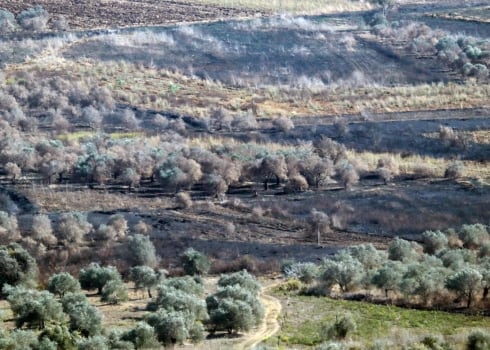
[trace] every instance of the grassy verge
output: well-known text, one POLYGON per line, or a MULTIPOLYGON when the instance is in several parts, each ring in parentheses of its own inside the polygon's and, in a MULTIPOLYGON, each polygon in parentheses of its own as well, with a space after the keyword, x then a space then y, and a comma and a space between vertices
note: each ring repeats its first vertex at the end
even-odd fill
POLYGON ((392 306, 378 305, 363 302, 336 300, 325 297, 312 297, 277 294, 275 296, 281 299, 284 308, 281 322, 282 326, 280 332, 266 342, 271 345, 281 344, 286 346, 297 345, 308 347, 322 342, 320 331, 321 325, 335 321, 335 317, 340 317, 346 314, 351 314, 357 325, 357 330, 346 343, 354 348, 365 348, 377 342, 383 343, 393 349, 398 349, 405 344, 419 341, 429 335, 439 335, 459 349, 463 349, 463 344, 467 336, 474 328, 490 328, 490 318, 481 316, 473 316, 435 311, 412 310, 392 306))
MULTIPOLYGON (((57 136, 58 139, 64 141, 70 141, 79 140, 96 136, 98 132, 92 131, 79 131, 57 136)), ((135 138, 140 137, 145 135, 140 132, 118 132, 114 133, 107 134, 113 139, 122 139, 135 138)))

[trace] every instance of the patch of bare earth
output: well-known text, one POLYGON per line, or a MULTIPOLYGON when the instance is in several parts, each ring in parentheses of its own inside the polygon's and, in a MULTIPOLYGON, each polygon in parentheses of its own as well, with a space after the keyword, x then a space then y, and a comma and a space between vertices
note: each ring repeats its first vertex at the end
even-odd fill
POLYGON ((78 1, 70 0, 0 0, 0 8, 4 8, 16 14, 35 5, 42 5, 52 16, 62 15, 66 17, 71 27, 76 29, 102 28, 159 25, 174 23, 206 21, 224 18, 241 17, 254 15, 256 11, 246 9, 205 5, 191 2, 179 2, 164 0, 138 0, 134 1, 114 0, 82 0, 78 1))

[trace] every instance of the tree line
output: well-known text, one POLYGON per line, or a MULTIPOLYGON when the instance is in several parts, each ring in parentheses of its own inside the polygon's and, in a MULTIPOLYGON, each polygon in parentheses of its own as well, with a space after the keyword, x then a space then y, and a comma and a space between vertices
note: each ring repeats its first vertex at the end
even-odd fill
POLYGON ((424 307, 435 307, 449 309, 459 306, 469 308, 486 305, 490 288, 490 240, 489 227, 482 224, 472 224, 445 231, 425 231, 421 236, 421 241, 417 242, 396 238, 390 243, 387 250, 380 250, 369 244, 350 247, 342 250, 330 258, 326 258, 321 264, 286 262, 282 269, 286 277, 297 279, 309 286, 303 292, 347 296, 353 293, 362 293, 367 300, 372 299, 374 292, 379 291, 386 302, 395 302, 405 305, 420 305, 424 307))

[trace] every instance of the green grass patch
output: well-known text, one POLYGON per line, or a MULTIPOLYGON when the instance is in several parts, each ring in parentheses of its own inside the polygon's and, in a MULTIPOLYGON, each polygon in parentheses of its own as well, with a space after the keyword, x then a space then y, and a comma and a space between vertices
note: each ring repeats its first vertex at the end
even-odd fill
POLYGON ((465 337, 453 338, 454 335, 469 334, 473 328, 490 328, 490 318, 481 316, 474 316, 436 311, 407 309, 393 306, 372 304, 363 302, 336 300, 325 297, 315 297, 278 294, 276 296, 286 301, 280 321, 282 325, 281 330, 274 338, 269 340, 269 344, 277 344, 279 336, 279 343, 291 345, 313 346, 322 342, 321 331, 321 325, 334 323, 336 318, 350 313, 357 324, 357 331, 350 337, 352 341, 362 343, 366 346, 382 339, 393 341, 401 333, 410 335, 415 343, 423 337, 429 335, 440 335, 452 341, 464 341, 465 337))
MULTIPOLYGON (((62 141, 67 141, 80 140, 93 137, 97 135, 98 133, 94 131, 79 131, 75 132, 62 135, 57 136, 58 139, 62 141)), ((137 138, 145 135, 141 132, 116 132, 107 134, 113 139, 126 139, 137 138)))

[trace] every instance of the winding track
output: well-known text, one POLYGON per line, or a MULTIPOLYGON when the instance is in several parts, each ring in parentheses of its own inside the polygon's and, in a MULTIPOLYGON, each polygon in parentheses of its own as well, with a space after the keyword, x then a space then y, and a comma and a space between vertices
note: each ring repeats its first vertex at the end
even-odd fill
POLYGON ((255 332, 245 335, 238 344, 233 348, 241 350, 252 349, 260 343, 268 338, 269 338, 279 331, 280 327, 278 320, 278 318, 282 310, 282 306, 279 300, 266 292, 277 286, 280 283, 275 283, 262 289, 260 298, 265 308, 265 314, 264 321, 255 332))

